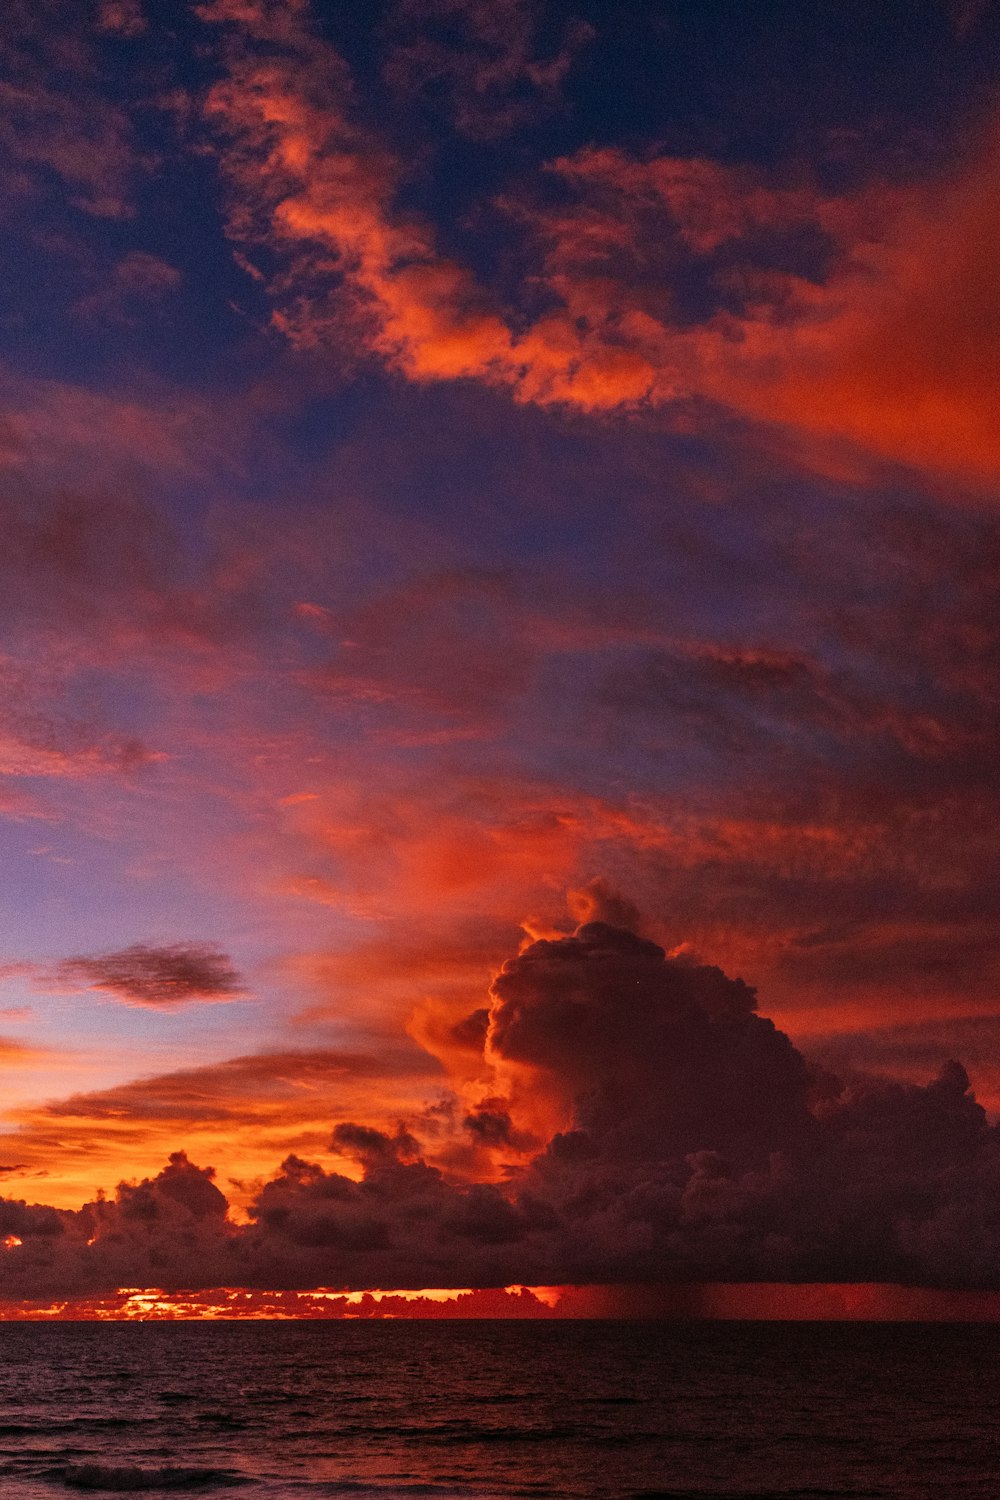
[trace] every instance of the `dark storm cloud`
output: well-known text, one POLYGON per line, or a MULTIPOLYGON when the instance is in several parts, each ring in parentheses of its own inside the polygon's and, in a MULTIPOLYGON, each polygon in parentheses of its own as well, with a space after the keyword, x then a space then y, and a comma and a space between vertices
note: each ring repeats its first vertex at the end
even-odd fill
POLYGON ((228 1236, 225 1199, 212 1182, 213 1172, 194 1167, 180 1151, 155 1178, 120 1186, 113 1202, 95 1201, 78 1212, 53 1210, 9 1200, 0 1200, 0 1233, 17 1237, 22 1243, 4 1251, 4 1288, 13 1297, 34 1295, 30 1289, 66 1286, 69 1295, 78 1295, 101 1286, 128 1285, 133 1274, 149 1285, 158 1272, 177 1285, 184 1280, 184 1261, 199 1268, 199 1277, 212 1267, 221 1273, 227 1262, 228 1236))
POLYGON ((105 992, 128 1004, 157 1009, 168 1009, 196 1001, 230 1001, 242 995, 244 990, 228 956, 213 945, 202 943, 181 943, 157 947, 138 943, 117 952, 66 959, 60 966, 59 975, 62 980, 105 992))
POLYGON ((755 993, 740 980, 729 980, 719 969, 666 960, 660 946, 603 923, 589 923, 571 937, 538 941, 505 966, 495 981, 487 1049, 501 1059, 542 1071, 542 1092, 562 1094, 572 1103, 577 1125, 602 1142, 602 1152, 626 1159, 660 1149, 666 1141, 677 1155, 704 1148, 748 1150, 756 1156, 809 1132, 808 1075, 802 1058, 771 1022, 755 1014, 755 993))
POLYGON ((944 1016, 856 1031, 848 1031, 812 1040, 808 1047, 809 1057, 839 1074, 850 1075, 859 1071, 886 1071, 900 1077, 927 1076, 958 1052, 977 1080, 983 1080, 990 1094, 989 1105, 994 1108, 995 1091, 993 1081, 1000 1066, 1000 1030, 993 1010, 981 1015, 944 1016))
POLYGON ((369 1172, 385 1169, 416 1159, 419 1155, 419 1144, 401 1125, 393 1136, 368 1126, 346 1123, 336 1126, 332 1138, 334 1147, 346 1155, 355 1159, 369 1172))
POLYGON ((506 1099, 491 1096, 480 1101, 475 1108, 464 1117, 463 1127, 477 1142, 488 1147, 509 1147, 520 1151, 532 1143, 531 1138, 516 1129, 506 1099))
MULTIPOLYGON (((335 1127, 331 1148, 358 1163, 360 1180, 293 1156, 255 1193, 244 1225, 233 1223, 211 1175, 176 1152, 162 1172, 74 1212, 0 1200, 4 1289, 9 1297, 88 1294, 120 1286, 397 1287, 703 1280, 896 1281, 955 1287, 1000 1288, 1000 1237, 994 1209, 1000 1193, 1000 1137, 972 1095, 964 1068, 952 1060, 926 1085, 865 1076, 846 1083, 810 1066, 785 1037, 755 1011, 753 991, 710 966, 668 959, 654 943, 594 922, 567 938, 536 942, 506 965, 492 992, 489 1050, 500 1063, 534 1070, 536 1091, 563 1096, 566 1123, 537 1155, 502 1183, 452 1181, 423 1157, 416 1135, 401 1125, 394 1134, 354 1122, 335 1127)), ((518 1101, 489 1096, 463 1124, 502 1145, 518 1101)))

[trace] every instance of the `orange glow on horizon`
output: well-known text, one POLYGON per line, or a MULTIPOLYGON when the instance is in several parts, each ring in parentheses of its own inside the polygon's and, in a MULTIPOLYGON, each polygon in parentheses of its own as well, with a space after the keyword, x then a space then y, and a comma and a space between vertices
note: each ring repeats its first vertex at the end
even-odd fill
POLYGON ((708 1283, 700 1284, 556 1286, 455 1289, 436 1288, 345 1292, 326 1288, 298 1291, 220 1288, 196 1292, 173 1292, 156 1288, 124 1288, 102 1297, 20 1302, 0 1301, 0 1321, 135 1321, 316 1320, 330 1321, 452 1319, 632 1320, 643 1321, 1000 1322, 1000 1292, 913 1287, 887 1283, 708 1283))

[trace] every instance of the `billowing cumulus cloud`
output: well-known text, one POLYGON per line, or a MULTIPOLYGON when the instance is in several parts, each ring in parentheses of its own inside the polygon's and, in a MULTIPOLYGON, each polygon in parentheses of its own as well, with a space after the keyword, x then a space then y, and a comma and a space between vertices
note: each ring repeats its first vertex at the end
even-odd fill
MULTIPOLYGON (((441 1108, 449 1083, 439 1061, 406 1039, 381 1037, 376 1049, 366 1053, 321 1046, 252 1053, 66 1095, 11 1111, 20 1168, 10 1173, 11 1192, 30 1193, 34 1176, 58 1177, 49 1190, 58 1206, 76 1207, 94 1194, 95 1185, 110 1186, 122 1175, 123 1152, 128 1158, 130 1175, 154 1174, 160 1162, 182 1141, 192 1157, 224 1164, 226 1189, 234 1208, 242 1211, 279 1160, 292 1153, 343 1167, 345 1153, 331 1145, 331 1120, 361 1120, 392 1132, 401 1118, 420 1128, 431 1150, 439 1150, 458 1113, 457 1100, 441 1108), (58 1174, 51 1172, 57 1154, 58 1174)), ((4 1060, 20 1070, 45 1060, 37 1050, 23 1049, 4 1060)), ((482 1039, 480 1035, 478 1070, 482 1071, 482 1039)))
MULTIPOLYGON (((591 922, 564 939, 539 940, 507 963, 492 988, 486 1056, 533 1071, 533 1090, 553 1097, 564 1125, 501 1181, 464 1182, 428 1163, 418 1127, 388 1131, 353 1122, 334 1126, 330 1145, 356 1168, 349 1175, 291 1155, 249 1202, 245 1223, 235 1222, 212 1175, 177 1151, 160 1173, 77 1210, 59 1210, 8 1199, 0 1201, 6 1295, 15 1297, 93 1295, 121 1286, 402 1287, 701 1280, 898 1281, 945 1286, 1000 1287, 1000 1246, 990 1206, 1000 1185, 1000 1144, 957 1061, 925 1085, 868 1077, 845 1084, 811 1065, 756 1009, 753 991, 715 968, 668 957, 657 946, 622 929, 591 922)), ((516 1094, 485 1099, 465 1125, 491 1146, 516 1149, 511 1122, 522 1106, 516 1094)))
POLYGON ((502 1062, 531 1070, 531 1088, 546 1097, 563 1096, 567 1119, 602 1142, 602 1151, 629 1160, 640 1154, 660 1151, 666 1141, 677 1156, 700 1149, 738 1149, 744 1137, 757 1153, 790 1140, 808 1128, 806 1069, 800 1056, 774 1025, 755 1014, 755 993, 740 980, 728 980, 719 969, 665 960, 662 947, 597 921, 582 926, 574 937, 538 941, 505 966, 495 982, 486 1049, 502 1062))
POLYGON ((206 942, 154 946, 140 943, 115 952, 70 958, 60 964, 59 975, 62 980, 106 993, 127 1004, 166 1010, 193 1002, 217 1002, 234 1000, 245 992, 227 954, 206 942))

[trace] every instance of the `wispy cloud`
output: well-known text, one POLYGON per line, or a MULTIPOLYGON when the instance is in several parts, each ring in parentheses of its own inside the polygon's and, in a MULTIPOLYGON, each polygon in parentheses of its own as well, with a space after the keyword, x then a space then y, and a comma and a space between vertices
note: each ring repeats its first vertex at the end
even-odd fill
POLYGON ((553 50, 543 51, 540 42, 543 14, 539 0, 412 0, 396 0, 385 28, 388 44, 383 70, 386 80, 404 104, 417 100, 432 109, 442 107, 456 131, 475 140, 495 140, 540 120, 561 106, 561 87, 578 53, 594 40, 594 29, 581 19, 568 20, 553 50))
MULTIPOLYGON (((55 183, 73 207, 87 215, 113 220, 128 217, 133 210, 133 184, 143 165, 127 114, 108 99, 101 84, 87 8, 66 6, 58 0, 44 0, 39 4, 13 0, 4 13, 5 80, 0 85, 3 119, 0 129, 0 160, 7 192, 33 197, 55 183)), ((138 14, 136 6, 106 6, 102 15, 108 30, 128 31, 138 14)))
POLYGON ((469 378, 509 389, 518 400, 595 410, 704 401, 826 441, 852 444, 879 457, 978 483, 997 472, 988 348, 995 298, 987 271, 995 227, 989 185, 996 172, 995 131, 962 162, 930 183, 900 186, 876 179, 838 196, 797 175, 676 156, 632 155, 616 147, 589 147, 547 164, 564 189, 555 207, 542 182, 516 200, 514 216, 538 251, 516 309, 439 247, 431 223, 401 208, 401 157, 364 122, 345 65, 299 7, 278 26, 260 7, 202 6, 205 18, 240 25, 226 77, 209 95, 208 117, 226 143, 222 156, 232 195, 231 232, 237 240, 264 243, 283 257, 285 268, 274 281, 276 325, 301 348, 350 339, 416 382, 469 378), (528 288, 547 293, 548 310, 532 313, 528 288), (273 47, 265 60, 253 48, 264 34, 273 47))

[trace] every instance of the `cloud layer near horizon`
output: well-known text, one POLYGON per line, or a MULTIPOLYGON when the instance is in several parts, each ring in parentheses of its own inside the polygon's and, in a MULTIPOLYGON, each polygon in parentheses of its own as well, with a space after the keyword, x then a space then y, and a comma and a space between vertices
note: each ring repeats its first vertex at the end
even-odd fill
POLYGON ((176 1151, 163 1171, 73 1212, 0 1199, 5 1297, 90 1297, 128 1285, 192 1290, 218 1286, 346 1289, 656 1281, 894 1281, 946 1287, 1000 1287, 994 1205, 1000 1186, 1000 1129, 989 1126, 957 1062, 924 1087, 871 1078, 846 1085, 809 1065, 779 1030, 756 1013, 753 992, 717 969, 667 957, 658 946, 620 928, 593 921, 566 938, 538 940, 503 966, 479 1035, 485 1064, 509 1092, 491 1096, 449 1126, 510 1161, 499 1182, 464 1181, 427 1163, 444 1116, 424 1122, 425 1142, 401 1124, 394 1133, 347 1122, 334 1126, 331 1146, 355 1167, 349 1176, 292 1156, 252 1196, 244 1224, 233 1223, 213 1174, 176 1151), (543 1107, 561 1127, 532 1146, 543 1107))

